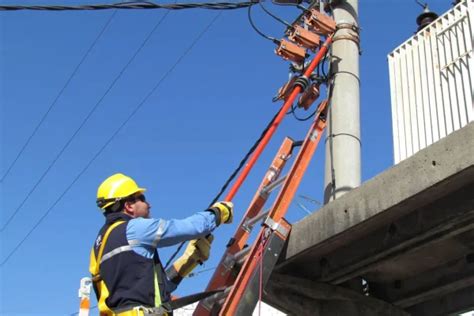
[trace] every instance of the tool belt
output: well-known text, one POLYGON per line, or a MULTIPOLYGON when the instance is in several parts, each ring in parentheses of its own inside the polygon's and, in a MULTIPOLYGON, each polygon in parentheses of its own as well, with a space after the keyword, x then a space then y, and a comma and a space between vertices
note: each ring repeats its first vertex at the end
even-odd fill
POLYGON ((136 306, 134 307, 129 307, 114 309, 113 312, 114 312, 116 316, 168 316, 172 315, 168 310, 161 306, 159 307, 150 307, 140 306, 136 306))

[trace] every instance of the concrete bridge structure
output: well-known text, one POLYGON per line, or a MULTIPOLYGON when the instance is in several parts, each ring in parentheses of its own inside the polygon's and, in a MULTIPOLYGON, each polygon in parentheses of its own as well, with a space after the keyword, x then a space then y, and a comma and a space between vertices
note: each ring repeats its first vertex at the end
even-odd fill
POLYGON ((289 314, 301 315, 444 315, 474 309, 474 121, 466 126, 406 159, 293 225, 288 244, 265 290, 265 301, 289 314))

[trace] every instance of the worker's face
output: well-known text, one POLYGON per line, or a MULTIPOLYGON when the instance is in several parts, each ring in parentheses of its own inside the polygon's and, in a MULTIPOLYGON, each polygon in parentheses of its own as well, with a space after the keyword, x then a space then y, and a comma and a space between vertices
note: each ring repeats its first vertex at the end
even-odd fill
POLYGON ((127 210, 128 208, 130 214, 135 218, 141 217, 144 218, 148 218, 150 217, 150 213, 151 205, 146 201, 145 196, 141 193, 137 193, 139 194, 134 195, 134 199, 132 201, 128 202, 127 203, 128 205, 127 210))

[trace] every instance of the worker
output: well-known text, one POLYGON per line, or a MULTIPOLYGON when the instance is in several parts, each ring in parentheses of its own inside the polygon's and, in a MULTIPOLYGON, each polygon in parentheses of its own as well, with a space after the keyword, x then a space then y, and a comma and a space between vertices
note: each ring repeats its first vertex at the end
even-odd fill
POLYGON ((90 260, 90 267, 100 315, 132 316, 149 315, 172 315, 172 311, 168 310, 165 303, 170 301, 170 294, 177 286, 198 264, 208 260, 212 238, 211 232, 221 224, 231 223, 233 216, 233 204, 229 202, 217 202, 208 209, 183 219, 174 219, 168 220, 151 218, 150 210, 151 206, 144 196, 145 188, 140 188, 133 179, 119 172, 107 178, 97 189, 97 204, 105 216, 105 224, 100 230, 91 251, 90 260), (190 241, 183 255, 165 272, 156 249, 174 245, 185 241, 190 241))

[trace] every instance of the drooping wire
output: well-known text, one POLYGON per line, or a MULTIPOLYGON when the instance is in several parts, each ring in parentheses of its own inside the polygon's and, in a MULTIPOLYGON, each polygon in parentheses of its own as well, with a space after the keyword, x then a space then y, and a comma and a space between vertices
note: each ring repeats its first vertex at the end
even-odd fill
POLYGON ((45 212, 36 223, 28 232, 25 236, 7 256, 0 265, 0 267, 3 267, 13 255, 43 221, 52 210, 79 179, 88 169, 96 159, 97 159, 107 146, 123 128, 127 123, 138 111, 144 104, 154 93, 162 83, 173 71, 189 53, 204 35, 211 27, 222 13, 218 13, 197 36, 190 45, 154 86, 138 105, 134 108, 132 112, 114 132, 108 140, 103 145, 95 155, 79 173, 69 185, 49 208, 45 212))
POLYGON ((292 104, 292 109, 291 113, 292 113, 294 118, 299 121, 306 121, 310 119, 316 114, 317 110, 317 108, 310 114, 306 117, 302 118, 297 116, 295 112, 296 108, 295 104, 292 104))
POLYGON ((218 267, 216 266, 214 267, 213 267, 201 270, 196 272, 191 272, 188 276, 187 274, 186 278, 194 277, 203 273, 214 270, 218 267))
POLYGON ((418 0, 416 0, 414 1, 424 9, 426 9, 428 7, 428 3, 424 3, 424 4, 420 1, 418 0))
POLYGON ((300 2, 302 1, 289 1, 283 2, 285 1, 272 0, 272 3, 276 5, 285 6, 300 6, 300 2))
POLYGON ((256 26, 253 21, 251 14, 251 10, 252 6, 249 6, 248 9, 248 19, 252 27, 258 34, 264 38, 273 42, 277 44, 279 44, 279 41, 275 38, 267 35, 260 31, 256 26))
POLYGON ((267 132, 273 124, 276 118, 282 110, 283 108, 282 106, 276 113, 269 123, 268 123, 266 127, 262 132, 260 136, 257 140, 249 150, 240 162, 238 166, 229 177, 216 196, 212 201, 210 204, 211 205, 218 201, 230 183, 235 177, 245 164, 248 159, 258 146, 264 137, 267 132))
POLYGON ((259 4, 263 11, 267 13, 270 16, 276 20, 283 24, 289 28, 293 28, 293 26, 289 23, 281 18, 277 16, 271 12, 264 6, 263 1, 259 1, 259 4))
MULTIPOLYGON (((335 170, 334 165, 333 142, 334 135, 332 129, 332 116, 331 114, 332 98, 335 84, 334 75, 332 75, 331 62, 329 62, 329 67, 328 71, 329 75, 328 80, 328 121, 328 129, 326 133, 326 138, 329 142, 329 158, 330 162, 331 184, 331 193, 330 191, 331 197, 327 197, 327 201, 330 201, 331 199, 335 200, 336 198, 335 194, 336 182, 335 170)), ((326 196, 325 199, 326 200, 326 196)))
POLYGON ((147 1, 140 1, 134 2, 108 4, 86 5, 67 6, 53 5, 0 5, 0 11, 36 10, 39 11, 69 11, 94 10, 117 9, 163 9, 172 10, 195 9, 197 8, 213 10, 231 10, 245 8, 256 4, 258 1, 242 2, 234 3, 230 2, 212 3, 185 3, 163 4, 159 4, 147 1))
POLYGON ((18 153, 15 158, 1 178, 0 183, 4 183, 3 182, 27 147, 32 139, 36 134, 40 127, 44 122, 46 118, 55 106, 60 98, 75 76, 81 66, 104 33, 117 13, 117 11, 114 11, 109 18, 99 33, 93 41, 83 56, 80 61, 76 66, 57 95, 32 132, 18 153))
MULTIPOLYGON (((276 118, 283 108, 282 106, 274 116, 263 131, 260 136, 257 140, 242 159, 237 167, 232 173, 221 188, 220 190, 209 205, 209 207, 211 206, 220 199, 223 193, 224 193, 228 186, 233 180, 245 164, 249 157, 255 150, 265 135, 268 130, 273 124, 276 118)), ((170 257, 164 266, 166 270, 185 244, 185 242, 182 242, 175 251, 170 257)))
POLYGON ((15 217, 26 202, 52 168, 68 147, 79 132, 88 121, 93 114, 118 81, 122 76, 125 71, 130 65, 134 60, 149 40, 153 34, 159 26, 164 20, 171 11, 167 11, 160 19, 153 28, 148 34, 142 43, 135 52, 134 54, 120 71, 119 73, 108 87, 105 92, 91 109, 87 115, 83 120, 79 126, 61 149, 56 156, 31 189, 19 205, 10 216, 0 230, 2 233, 15 217))

